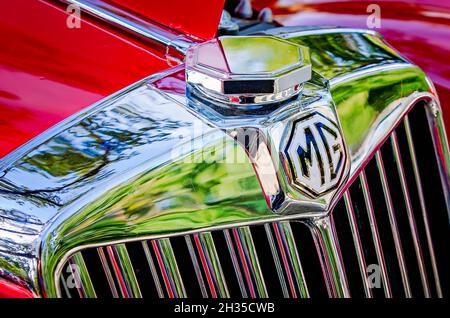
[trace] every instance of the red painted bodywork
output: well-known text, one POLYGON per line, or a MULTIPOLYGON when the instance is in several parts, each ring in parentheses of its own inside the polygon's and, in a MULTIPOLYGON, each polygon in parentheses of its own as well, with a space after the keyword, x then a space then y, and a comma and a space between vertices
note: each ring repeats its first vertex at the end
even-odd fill
POLYGON ((0 298, 34 298, 34 295, 27 289, 21 286, 19 286, 13 283, 0 278, 0 298))
POLYGON ((216 34, 217 28, 225 0, 177 0, 157 1, 147 0, 109 0, 108 2, 112 4, 118 5, 142 16, 185 34, 202 39, 212 39, 216 34))
POLYGON ((23 0, 19 1, 4 1, 0 15, 0 37, 2 41, 0 56, 0 158, 45 130, 71 115, 108 95, 144 77, 169 67, 163 53, 130 37, 107 28, 102 28, 88 19, 82 19, 80 29, 69 29, 66 25, 67 14, 62 7, 37 0, 23 0))
POLYGON ((286 26, 305 25, 328 25, 359 28, 367 28, 367 19, 370 13, 366 13, 369 4, 375 3, 379 5, 381 10, 381 28, 375 30, 383 35, 390 44, 404 56, 423 69, 432 80, 436 87, 443 109, 444 119, 446 123, 447 134, 450 135, 450 64, 447 60, 450 56, 450 1, 434 0, 397 1, 389 0, 362 0, 320 0, 315 2, 298 0, 291 1, 253 0, 253 5, 258 9, 269 7, 273 10, 276 20, 286 26))

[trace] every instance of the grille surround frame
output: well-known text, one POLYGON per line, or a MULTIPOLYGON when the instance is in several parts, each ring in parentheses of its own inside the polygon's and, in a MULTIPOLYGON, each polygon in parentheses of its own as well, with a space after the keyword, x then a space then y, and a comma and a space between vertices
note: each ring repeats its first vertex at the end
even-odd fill
MULTIPOLYGON (((250 226, 259 225, 269 226, 275 224, 298 222, 306 224, 312 232, 313 239, 316 241, 316 247, 319 254, 325 250, 325 245, 320 247, 321 243, 316 240, 323 240, 325 237, 330 236, 330 241, 336 240, 338 241, 334 248, 334 256, 324 252, 321 257, 328 259, 322 261, 322 269, 325 281, 328 291, 329 297, 350 297, 348 282, 346 276, 341 253, 334 224, 333 217, 334 210, 337 204, 346 197, 350 187, 363 175, 368 163, 376 159, 386 141, 394 135, 400 124, 403 124, 409 113, 416 107, 424 107, 430 125, 438 125, 440 114, 440 110, 437 105, 437 101, 432 94, 424 93, 426 94, 417 94, 412 100, 409 107, 404 111, 390 131, 386 131, 386 135, 367 158, 364 165, 360 166, 357 170, 352 171, 352 176, 340 194, 340 200, 336 202, 330 210, 325 216, 318 218, 313 218, 299 215, 293 216, 281 217, 272 222, 265 220, 258 222, 249 222, 229 227, 220 226, 200 231, 192 231, 167 235, 162 237, 154 236, 137 239, 140 241, 147 240, 159 240, 165 238, 181 237, 189 235, 198 235, 204 233, 210 233, 216 231, 223 231, 250 226), (335 264, 330 266, 323 265, 328 262, 335 264)), ((442 142, 436 135, 431 135, 434 143, 439 146, 442 142)), ((122 240, 114 244, 121 244, 134 241, 136 240, 122 240)), ((111 243, 104 243, 106 244, 90 246, 93 247, 107 246, 111 243)), ((392 293, 389 290, 385 296, 392 297, 392 293)), ((442 297, 442 293, 438 293, 437 297, 442 297)), ((432 127, 430 127, 430 134, 432 134, 432 127)), ((411 293, 405 296, 411 297, 411 293)), ((86 247, 76 250, 80 251, 86 247)), ((439 160, 436 161, 439 167, 439 160)), ((445 192, 445 185, 442 190, 445 192)), ((437 289, 441 288, 436 286, 437 289)))

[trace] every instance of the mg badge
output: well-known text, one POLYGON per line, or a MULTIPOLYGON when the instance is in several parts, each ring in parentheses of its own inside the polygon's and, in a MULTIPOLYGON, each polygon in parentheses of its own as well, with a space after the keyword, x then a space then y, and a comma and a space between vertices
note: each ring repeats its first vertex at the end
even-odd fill
POLYGON ((289 168, 289 175, 293 186, 305 193, 314 198, 321 196, 337 187, 343 174, 346 154, 342 137, 339 127, 335 122, 319 112, 314 112, 294 121, 292 127, 284 152, 289 168))

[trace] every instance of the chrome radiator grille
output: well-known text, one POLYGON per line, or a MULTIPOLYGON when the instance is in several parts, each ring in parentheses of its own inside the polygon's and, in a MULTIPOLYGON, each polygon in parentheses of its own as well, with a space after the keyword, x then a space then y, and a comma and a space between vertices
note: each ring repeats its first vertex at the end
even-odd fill
MULTIPOLYGON (((355 179, 333 210, 330 219, 338 247, 335 254, 345 273, 340 284, 353 297, 437 297, 449 295, 450 277, 446 271, 450 266, 448 259, 449 215, 425 108, 418 104, 404 119, 355 179)), ((311 231, 312 222, 300 220, 264 224, 155 240, 131 242, 103 247, 85 249, 73 255, 63 267, 60 279, 60 289, 63 297, 259 297, 327 297, 333 295, 332 288, 326 278, 327 266, 320 256, 317 231, 311 231)))

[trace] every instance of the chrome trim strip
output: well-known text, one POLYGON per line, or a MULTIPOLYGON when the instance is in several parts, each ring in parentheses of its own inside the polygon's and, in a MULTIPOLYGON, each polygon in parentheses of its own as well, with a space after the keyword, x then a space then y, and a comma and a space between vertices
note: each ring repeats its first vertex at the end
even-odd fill
POLYGON ((122 297, 127 298, 141 298, 142 296, 137 279, 136 278, 125 244, 119 244, 106 247, 107 253, 112 264, 114 268, 114 273, 119 284, 119 290, 121 291, 122 297))
POLYGON ((449 222, 450 220, 450 153, 448 141, 441 107, 437 98, 430 100, 430 105, 426 108, 427 112, 430 131, 433 140, 436 157, 439 166, 440 176, 447 207, 447 211, 449 215, 449 222), (441 149, 442 153, 439 153, 441 149))
POLYGON ((289 262, 293 270, 300 296, 303 298, 309 298, 309 293, 308 288, 304 276, 303 270, 298 252, 297 247, 294 240, 294 236, 289 222, 280 222, 278 223, 274 223, 274 227, 277 226, 281 235, 283 243, 287 253, 289 262))
POLYGON ((148 245, 148 241, 142 241, 142 244, 149 268, 158 294, 159 298, 164 298, 164 293, 157 272, 157 270, 155 265, 148 245))
POLYGON ((335 298, 350 298, 350 293, 349 288, 338 240, 333 222, 330 217, 325 217, 323 218, 313 219, 306 222, 312 233, 321 265, 324 278, 326 283, 329 296, 335 298))
POLYGON ((79 276, 81 279, 81 283, 83 294, 83 298, 96 298, 97 296, 93 285, 83 257, 81 253, 77 253, 73 255, 71 259, 73 263, 77 266, 78 272, 76 276, 79 276))
POLYGON ((339 27, 335 28, 313 27, 307 29, 303 26, 292 26, 287 27, 282 27, 268 30, 262 33, 273 35, 276 35, 286 39, 305 36, 323 35, 328 34, 351 33, 355 33, 373 35, 378 37, 382 37, 378 32, 371 30, 367 29, 349 28, 344 27, 340 28, 339 27))
POLYGON ((291 270, 289 266, 289 262, 290 258, 288 257, 285 242, 281 237, 279 223, 273 223, 272 226, 274 230, 276 240, 280 252, 283 265, 285 270, 290 291, 293 298, 298 298, 296 290, 294 285, 294 281, 293 276, 291 270))
POLYGON ((185 239, 188 249, 189 254, 196 274, 197 279, 203 298, 208 298, 208 294, 206 288, 203 278, 201 274, 200 266, 196 256, 195 252, 191 239, 189 235, 185 235, 185 239))
POLYGON ((372 290, 369 286, 367 270, 367 265, 365 260, 364 251, 359 233, 358 226, 356 219, 355 213, 353 207, 353 205, 349 191, 346 191, 343 196, 349 221, 351 231, 353 239, 355 250, 357 255, 358 263, 366 297, 373 298, 372 290))
POLYGON ((107 261, 106 256, 104 252, 104 247, 100 247, 96 249, 101 263, 108 282, 113 298, 118 298, 119 296, 112 274, 107 261))
POLYGON ((68 4, 73 4, 78 6, 84 11, 104 21, 122 29, 133 33, 142 38, 161 44, 166 47, 166 55, 170 55, 170 48, 174 49, 183 55, 184 55, 189 47, 190 46, 195 43, 194 39, 156 23, 152 23, 128 12, 101 0, 59 0, 68 4))
POLYGON ((420 203, 422 211, 422 216, 424 224, 427 242, 429 250, 433 271, 434 279, 438 297, 443 298, 440 282, 432 239, 432 235, 430 230, 428 216, 428 212, 426 208, 421 179, 417 162, 416 158, 416 154, 413 141, 409 121, 407 114, 404 119, 404 124, 408 145, 410 155, 413 168, 416 185, 420 203))
POLYGON ((163 275, 164 281, 170 299, 171 298, 185 298, 188 296, 185 289, 183 281, 178 268, 178 264, 173 251, 170 240, 166 238, 167 239, 153 240, 151 241, 154 251, 156 255, 160 270, 163 275))
POLYGON ((359 175, 365 201, 366 208, 368 216, 370 221, 372 236, 374 244, 377 257, 381 271, 381 276, 386 298, 392 298, 392 293, 389 280, 381 241, 379 233, 374 209, 373 207, 366 175, 364 170, 362 170, 359 175))
POLYGON ((212 236, 210 232, 203 232, 205 233, 195 234, 194 239, 197 245, 197 249, 200 255, 203 265, 205 271, 206 271, 208 279, 212 279, 212 281, 207 283, 211 286, 211 291, 214 298, 220 297, 221 298, 230 298, 229 293, 225 278, 221 266, 220 261, 218 257, 216 249, 212 236))
POLYGON ((224 230, 223 231, 227 245, 236 275, 241 293, 241 294, 243 298, 248 298, 244 280, 239 265, 238 259, 235 250, 233 246, 232 239, 228 229, 224 230))
POLYGON ((387 208, 390 223, 391 231, 393 237, 395 248, 400 270, 401 275, 405 293, 405 295, 408 299, 412 297, 406 264, 404 257, 403 249, 400 236, 399 235, 399 231, 390 192, 383 161, 380 151, 377 151, 375 155, 376 160, 384 195, 385 201, 387 208))
POLYGON ((246 273, 247 278, 248 276, 249 284, 253 280, 255 284, 256 289, 251 290, 250 294, 252 298, 258 297, 263 298, 267 298, 268 294, 256 251, 253 240, 250 228, 248 227, 242 227, 238 228, 233 228, 232 230, 239 250, 239 254, 243 263, 246 263, 248 274, 246 273))
MULTIPOLYGON (((373 65, 359 69, 359 70, 335 77, 330 80, 330 86, 335 86, 349 82, 355 79, 376 74, 383 72, 386 72, 412 68, 411 64, 404 62, 400 63, 396 62, 398 63, 385 64, 373 66, 373 65)), ((416 67, 418 70, 420 68, 416 67)))
POLYGON ((285 298, 289 298, 289 292, 287 288, 286 282, 279 257, 277 251, 273 237, 272 232, 271 234, 270 224, 266 223, 264 226, 266 234, 274 261, 276 268, 283 295, 285 298))
POLYGON ((401 184, 403 196, 405 200, 405 202, 408 218, 410 228, 417 260, 419 266, 419 270, 424 291, 425 297, 431 297, 423 255, 420 244, 420 241, 418 233, 408 188, 405 173, 403 167, 397 136, 395 130, 391 135, 392 148, 394 155, 401 184))

